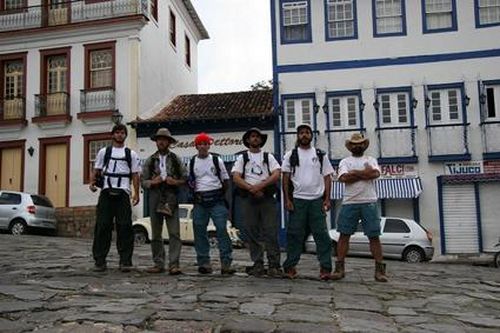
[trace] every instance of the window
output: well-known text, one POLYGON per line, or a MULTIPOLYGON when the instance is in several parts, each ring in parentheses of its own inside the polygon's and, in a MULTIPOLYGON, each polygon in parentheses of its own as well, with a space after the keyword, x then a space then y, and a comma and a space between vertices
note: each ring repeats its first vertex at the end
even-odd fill
POLYGON ((108 87, 112 86, 113 65, 112 52, 109 48, 104 50, 96 50, 90 52, 90 88, 95 88, 108 87))
POLYGON ((404 35, 406 34, 405 11, 405 4, 404 0, 373 0, 374 8, 374 36, 383 36, 404 35))
POLYGON ((456 13, 456 0, 424 0, 422 4, 423 11, 423 15, 424 33, 435 32, 448 31, 457 30, 456 13))
POLYGON ((2 8, 0 9, 7 11, 15 10, 17 9, 21 9, 25 7, 27 7, 27 0, 4 0, 2 1, 1 2, 2 8))
POLYGON ((174 13, 170 9, 170 16, 169 14, 170 19, 169 24, 169 37, 170 41, 175 48, 176 46, 176 17, 174 13))
POLYGON ((19 194, 6 192, 2 192, 0 195, 0 204, 5 205, 17 205, 21 203, 21 195, 19 194))
POLYGON ((32 199, 34 205, 37 206, 49 207, 53 207, 53 206, 49 199, 45 197, 37 195, 31 195, 31 199, 32 199))
POLYGON ((484 112, 485 112, 484 116, 485 120, 496 120, 500 119, 500 85, 495 85, 493 86, 486 86, 484 90, 485 98, 484 112))
POLYGON ((356 4, 354 0, 327 0, 326 6, 327 36, 327 40, 357 38, 357 29, 355 19, 356 4))
POLYGON ((49 94, 63 92, 67 92, 67 74, 68 68, 67 63, 67 59, 65 55, 56 55, 47 57, 47 93, 49 94))
POLYGON ((287 43, 307 42, 311 41, 311 35, 309 5, 309 1, 294 1, 294 2, 283 0, 281 2, 281 23, 282 21, 281 40, 282 44, 287 43))
POLYGON ((285 109, 284 115, 285 127, 286 131, 294 131, 298 125, 303 124, 307 124, 312 125, 312 119, 313 99, 288 99, 284 101, 285 109))
POLYGON ((396 219, 386 219, 385 225, 384 228, 383 233, 410 233, 410 229, 406 223, 404 221, 396 219))
POLYGON ((89 183, 90 177, 94 171, 94 165, 96 158, 97 154, 99 150, 110 145, 111 143, 111 135, 108 133, 103 133, 101 134, 92 134, 84 135, 84 178, 83 180, 85 184, 89 183))
POLYGON ((191 67, 191 49, 190 40, 186 34, 185 39, 185 62, 188 67, 191 67))
POLYGON ((410 112, 409 93, 401 92, 395 93, 382 93, 378 96, 380 105, 380 120, 380 127, 403 126, 409 126, 410 122, 410 112))
POLYGON ((476 27, 483 27, 495 25, 500 25, 500 0, 475 0, 476 22, 476 27))
POLYGON ((359 96, 340 96, 338 97, 333 97, 328 99, 328 104, 330 112, 330 127, 333 129, 359 128, 359 119, 358 115, 359 111, 359 96))
POLYGON ((25 111, 24 94, 25 90, 24 83, 25 72, 24 67, 24 59, 4 60, 2 69, 3 75, 3 89, 1 99, 3 105, 1 111, 3 120, 16 119, 24 119, 24 109, 25 111))
POLYGON ((460 102, 462 98, 460 89, 445 89, 443 90, 431 91, 429 96, 430 100, 430 125, 440 124, 453 123, 458 123, 462 122, 462 106, 460 102))
POLYGON ((189 218, 188 217, 188 209, 184 208, 179 208, 178 212, 180 220, 181 219, 189 218))

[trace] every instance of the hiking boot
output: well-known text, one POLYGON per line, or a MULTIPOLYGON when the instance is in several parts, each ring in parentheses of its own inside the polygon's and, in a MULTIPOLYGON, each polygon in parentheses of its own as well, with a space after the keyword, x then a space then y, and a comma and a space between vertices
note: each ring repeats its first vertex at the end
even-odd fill
POLYGON ((168 203, 164 203, 166 204, 161 204, 157 207, 156 212, 167 216, 171 216, 173 215, 168 203))
POLYGON ((199 266, 198 268, 198 272, 201 274, 212 274, 213 270, 211 266, 199 266))
POLYGON ((386 264, 385 264, 381 262, 376 262, 375 265, 375 274, 374 276, 376 281, 381 282, 388 282, 388 279, 386 275, 386 264))
POLYGON ((261 277, 266 274, 266 272, 263 265, 261 264, 253 264, 255 265, 246 268, 246 272, 249 276, 250 275, 257 277, 261 277))
POLYGON ((320 280, 325 281, 331 280, 332 278, 332 276, 331 271, 324 268, 321 268, 320 271, 320 280))
POLYGON ((284 274, 280 267, 272 267, 268 269, 267 273, 268 277, 275 278, 283 278, 284 276, 284 274))
POLYGON ((146 272, 151 274, 155 274, 164 273, 165 271, 166 270, 162 267, 154 266, 153 267, 146 269, 146 272))
POLYGON ((182 272, 179 267, 172 267, 170 268, 169 269, 169 275, 178 275, 182 274, 182 272))
POLYGON ((93 267, 93 272, 104 272, 108 269, 107 268, 106 264, 95 264, 94 269, 93 267))
POLYGON ((236 273, 236 270, 229 265, 222 265, 221 270, 221 275, 232 275, 236 273))
POLYGON ((331 273, 331 280, 339 280, 344 278, 345 276, 345 262, 343 261, 336 261, 335 264, 335 269, 333 273, 332 275, 331 273))
POLYGON ((285 277, 289 279, 293 279, 297 278, 298 274, 298 273, 295 267, 291 267, 286 269, 285 270, 285 277))

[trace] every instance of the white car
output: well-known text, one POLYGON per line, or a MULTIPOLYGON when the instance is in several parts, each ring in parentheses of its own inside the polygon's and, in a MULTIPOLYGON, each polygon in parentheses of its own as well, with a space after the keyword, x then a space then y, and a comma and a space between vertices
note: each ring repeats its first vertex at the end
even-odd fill
MULTIPOLYGON (((185 243, 194 243, 193 220, 193 204, 180 204, 179 207, 180 231, 180 238, 185 243)), ((135 244, 139 245, 150 242, 152 235, 150 217, 144 217, 133 222, 133 227, 135 240, 135 244)), ((242 247, 242 242, 239 236, 239 230, 233 227, 228 220, 227 227, 227 231, 234 247, 242 247)), ((216 232, 215 224, 210 220, 207 229, 211 246, 214 247, 217 245, 216 232)), ((163 226, 162 238, 165 240, 169 239, 168 231, 166 225, 163 226)))
MULTIPOLYGON (((402 260, 407 262, 414 263, 431 260, 434 253, 434 248, 432 244, 432 234, 414 220, 396 217, 381 217, 381 232, 380 240, 382 244, 383 252, 384 257, 402 260)), ((357 230, 351 237, 348 255, 367 256, 371 256, 368 238, 364 235, 361 223, 359 223, 357 230)), ((336 247, 340 235, 337 230, 333 229, 329 231, 333 247, 333 254, 336 255, 336 247)), ((307 252, 316 252, 316 245, 311 235, 306 239, 305 248, 307 252)))

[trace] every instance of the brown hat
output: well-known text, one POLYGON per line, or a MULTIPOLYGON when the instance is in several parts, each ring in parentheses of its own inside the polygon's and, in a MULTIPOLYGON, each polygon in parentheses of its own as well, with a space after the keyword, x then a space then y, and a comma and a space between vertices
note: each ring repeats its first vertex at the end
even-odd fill
POLYGON ((166 128, 159 128, 156 133, 156 134, 151 137, 151 140, 156 141, 158 137, 165 137, 169 139, 172 143, 176 143, 177 141, 171 134, 169 130, 166 128))
POLYGON ((242 138, 243 143, 248 149, 249 147, 248 139, 251 133, 254 132, 258 134, 261 138, 261 143, 260 147, 262 148, 265 144, 267 140, 268 135, 264 133, 258 128, 254 127, 255 128, 251 128, 245 132, 242 138))
POLYGON ((365 150, 369 145, 369 139, 364 137, 365 136, 361 133, 355 133, 351 135, 351 138, 345 141, 345 145, 348 150, 351 150, 352 144, 356 144, 363 143, 365 150))

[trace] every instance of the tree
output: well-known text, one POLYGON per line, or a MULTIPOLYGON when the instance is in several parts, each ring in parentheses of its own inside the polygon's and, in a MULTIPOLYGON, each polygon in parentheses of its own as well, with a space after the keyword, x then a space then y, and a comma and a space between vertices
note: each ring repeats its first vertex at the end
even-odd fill
POLYGON ((250 87, 252 91, 265 90, 272 90, 273 86, 273 81, 271 80, 263 80, 251 85, 251 87, 250 87))

